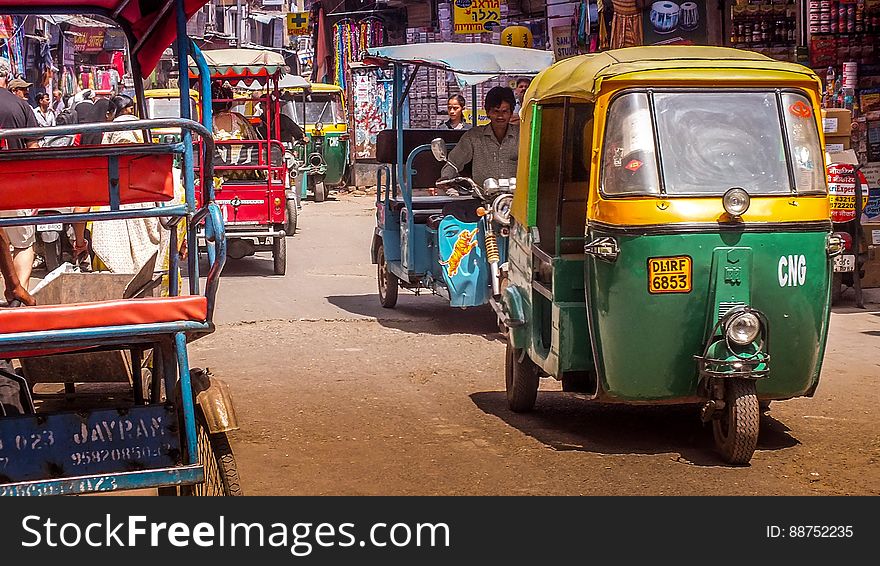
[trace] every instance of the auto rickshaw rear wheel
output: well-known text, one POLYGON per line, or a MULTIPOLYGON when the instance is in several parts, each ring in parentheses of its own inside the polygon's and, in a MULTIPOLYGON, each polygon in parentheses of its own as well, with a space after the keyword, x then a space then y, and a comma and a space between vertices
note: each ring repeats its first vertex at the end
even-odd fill
POLYGON ((536 401, 539 384, 539 369, 521 349, 514 348, 512 344, 508 341, 506 350, 505 369, 506 392, 509 408, 515 412, 527 412, 533 409, 536 401))
POLYGON ((286 203, 286 217, 284 225, 284 230, 287 236, 294 236, 297 228, 298 214, 298 207, 295 199, 288 199, 286 203))
POLYGON ((755 380, 731 378, 725 381, 725 406, 720 416, 712 421, 714 439, 722 458, 728 463, 734 465, 744 465, 748 464, 753 455, 756 448, 759 430, 760 412, 756 391, 756 385, 755 380))
POLYGON ((394 308, 398 299, 399 285, 399 279, 388 268, 384 252, 384 244, 379 244, 377 251, 377 274, 379 298, 382 307, 387 308, 394 308))
POLYGON ((274 274, 279 275, 284 275, 286 271, 286 239, 283 237, 275 237, 273 240, 273 262, 274 274))

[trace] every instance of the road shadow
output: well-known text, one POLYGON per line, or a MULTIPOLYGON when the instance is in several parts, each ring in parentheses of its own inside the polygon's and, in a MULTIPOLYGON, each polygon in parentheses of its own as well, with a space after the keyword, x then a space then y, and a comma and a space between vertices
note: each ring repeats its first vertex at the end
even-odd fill
MULTIPOLYGON (((508 409, 505 392, 476 392, 470 395, 475 405, 487 414, 494 416, 556 451, 580 451, 606 455, 625 454, 638 454, 653 455, 670 453, 679 454, 678 459, 697 466, 719 466, 724 464, 715 450, 711 425, 702 423, 698 416, 699 407, 695 405, 677 406, 644 406, 610 405, 586 401, 574 394, 555 391, 539 392, 536 408, 530 413, 514 413, 508 409)), ((790 435, 790 429, 766 413, 762 415, 757 450, 780 450, 798 445, 799 441, 790 435)))
MULTIPOLYGON (((274 265, 272 256, 270 252, 258 252, 254 255, 239 259, 227 258, 222 273, 222 277, 258 277, 279 278, 284 276, 274 274, 274 265)), ((201 256, 199 263, 199 274, 201 278, 206 277, 209 270, 209 264, 206 256, 201 256)), ((186 278, 189 276, 188 267, 185 263, 182 263, 181 268, 182 277, 186 278)))
POLYGON ((378 294, 348 295, 335 295, 326 297, 329 303, 345 311, 358 316, 375 318, 380 325, 410 333, 440 335, 461 334, 470 334, 480 336, 488 341, 503 340, 498 328, 495 314, 488 305, 463 309, 450 307, 447 301, 441 297, 428 295, 417 296, 401 293, 396 307, 392 309, 383 308, 379 302, 378 294))

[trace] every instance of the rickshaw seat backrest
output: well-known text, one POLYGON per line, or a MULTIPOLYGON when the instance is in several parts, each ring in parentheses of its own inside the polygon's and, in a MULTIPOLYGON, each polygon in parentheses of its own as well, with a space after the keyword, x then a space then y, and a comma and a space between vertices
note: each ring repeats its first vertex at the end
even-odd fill
MULTIPOLYGON (((0 210, 89 206, 110 206, 109 184, 111 175, 110 157, 106 156, 78 157, 79 147, 65 147, 41 148, 38 153, 31 150, 6 151, 0 163, 0 210), (14 154, 21 154, 22 158, 16 159, 14 154)), ((126 204, 170 201, 174 195, 173 154, 139 153, 118 154, 118 181, 121 204, 126 204)))
MULTIPOLYGON (((411 151, 417 147, 428 144, 435 138, 441 138, 449 144, 456 144, 467 130, 431 129, 403 129, 403 155, 405 160, 411 151)), ((416 171, 412 181, 412 188, 416 189, 434 187, 444 164, 437 161, 430 151, 424 151, 417 155, 413 162, 413 167, 416 171)), ((378 133, 376 145, 376 158, 380 163, 397 164, 397 131, 392 129, 387 129, 378 133)))

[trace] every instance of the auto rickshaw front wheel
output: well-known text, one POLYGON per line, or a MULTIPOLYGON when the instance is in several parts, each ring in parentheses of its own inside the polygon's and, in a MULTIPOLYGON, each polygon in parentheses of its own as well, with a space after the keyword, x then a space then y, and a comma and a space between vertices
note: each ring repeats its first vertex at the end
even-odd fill
POLYGON ((297 228, 298 214, 298 209, 296 199, 288 199, 286 203, 286 217, 284 225, 284 230, 287 236, 294 236, 297 228))
POLYGON ((755 381, 750 379, 729 378, 725 383, 725 392, 724 396, 725 406, 720 416, 712 421, 714 439, 720 453, 725 462, 734 465, 745 465, 749 463, 756 449, 759 430, 760 411, 755 381))
POLYGON ((313 177, 309 177, 308 183, 311 190, 314 198, 314 202, 318 203, 326 201, 327 191, 326 187, 323 181, 318 181, 313 177))
POLYGON ((284 275, 286 272, 286 241, 285 237, 275 237, 273 240, 273 266, 275 275, 284 275))
POLYGON ((512 344, 508 341, 506 350, 505 369, 506 392, 509 408, 515 412, 527 412, 533 409, 536 401, 539 384, 539 369, 525 353, 522 349, 514 348, 512 344))
POLYGON ((387 308, 394 308, 398 299, 399 285, 399 278, 389 270, 385 257, 383 244, 379 244, 377 250, 377 275, 379 299, 382 307, 387 308))

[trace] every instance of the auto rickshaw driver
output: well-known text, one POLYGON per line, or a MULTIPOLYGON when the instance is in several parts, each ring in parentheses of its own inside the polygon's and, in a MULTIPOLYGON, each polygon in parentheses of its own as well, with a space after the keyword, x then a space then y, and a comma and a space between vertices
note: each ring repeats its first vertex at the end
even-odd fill
POLYGON ((519 125, 510 123, 516 101, 512 90, 507 87, 494 87, 488 91, 484 104, 490 123, 483 126, 477 126, 467 131, 449 153, 447 160, 441 171, 441 179, 446 180, 456 177, 470 163, 472 167, 472 179, 481 187, 487 178, 506 179, 516 176, 518 145, 519 147, 519 125))

